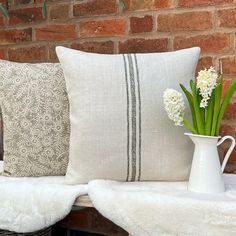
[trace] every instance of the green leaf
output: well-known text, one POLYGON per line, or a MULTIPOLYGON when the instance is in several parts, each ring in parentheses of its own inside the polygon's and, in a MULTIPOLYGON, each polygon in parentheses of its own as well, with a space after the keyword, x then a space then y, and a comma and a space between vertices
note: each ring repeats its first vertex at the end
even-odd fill
POLYGON ((9 15, 8 10, 5 5, 1 4, 0 5, 0 10, 3 16, 7 19, 9 19, 9 15))
POLYGON ((198 89, 196 87, 196 83, 192 80, 190 80, 190 86, 193 92, 193 90, 195 90, 197 95, 198 106, 199 106, 202 119, 203 123, 205 122, 205 110, 201 108, 200 109, 201 96, 198 89))
POLYGON ((216 134, 218 137, 219 133, 220 125, 224 114, 227 107, 229 103, 231 98, 233 95, 236 89, 236 81, 233 81, 229 88, 228 89, 222 103, 219 114, 217 122, 216 130, 216 134))
POLYGON ((196 119, 197 126, 198 128, 198 133, 204 135, 205 132, 203 123, 202 116, 198 100, 198 95, 196 85, 194 82, 194 86, 191 86, 193 95, 193 102, 194 108, 196 119))
POLYGON ((197 134, 198 133, 192 126, 188 121, 188 119, 187 121, 184 117, 183 121, 184 125, 188 128, 188 130, 194 134, 197 134))
POLYGON ((190 87, 192 91, 193 91, 193 90, 195 86, 195 82, 192 80, 190 80, 190 87))
POLYGON ((125 7, 125 0, 119 0, 119 7, 122 11, 125 7))
POLYGON ((202 117, 203 124, 205 124, 205 109, 200 107, 200 105, 202 98, 200 94, 199 88, 198 90, 196 87, 197 99, 198 103, 198 107, 200 108, 201 117, 202 117))
POLYGON ((222 75, 219 80, 218 84, 215 89, 215 96, 214 107, 213 116, 211 132, 211 136, 216 136, 216 129, 217 123, 219 112, 221 99, 222 89, 222 75))
POLYGON ((190 80, 190 87, 192 92, 192 96, 195 92, 196 90, 196 83, 194 81, 190 80))
POLYGON ((47 9, 46 0, 43 0, 42 9, 42 14, 43 18, 46 18, 47 14, 47 9))
POLYGON ((207 107, 206 110, 206 120, 205 131, 205 135, 211 136, 211 132, 213 117, 214 110, 215 98, 215 90, 213 90, 212 94, 207 107))
POLYGON ((193 124, 196 131, 197 129, 197 125, 195 113, 194 108, 193 101, 193 97, 191 93, 183 86, 185 85, 180 84, 180 86, 186 97, 188 101, 191 112, 193 124))

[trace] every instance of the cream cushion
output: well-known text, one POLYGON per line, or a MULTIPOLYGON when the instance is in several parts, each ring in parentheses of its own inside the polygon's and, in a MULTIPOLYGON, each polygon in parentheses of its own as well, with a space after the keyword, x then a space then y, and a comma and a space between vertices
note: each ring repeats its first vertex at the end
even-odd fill
POLYGON ((0 60, 0 104, 2 112, 3 124, 4 168, 3 174, 9 176, 34 176, 57 175, 65 175, 68 163, 69 149, 69 106, 64 77, 60 64, 45 63, 37 64, 17 63, 0 60))
POLYGON ((194 78, 195 70, 200 52, 200 48, 195 48, 165 53, 107 55, 87 53, 62 47, 56 47, 58 57, 64 72, 70 106, 70 117, 71 127, 69 164, 66 176, 66 183, 71 184, 85 183, 93 179, 109 179, 123 181, 134 181, 163 180, 167 181, 186 180, 189 174, 193 147, 190 141, 184 135, 185 127, 174 127, 173 123, 169 120, 163 106, 163 91, 167 88, 179 89, 179 83, 186 85, 194 78))

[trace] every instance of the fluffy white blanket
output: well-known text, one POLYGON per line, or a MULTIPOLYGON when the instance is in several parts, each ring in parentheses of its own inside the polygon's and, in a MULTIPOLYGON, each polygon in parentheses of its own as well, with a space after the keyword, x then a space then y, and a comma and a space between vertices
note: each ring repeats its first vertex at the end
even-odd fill
POLYGON ((133 236, 225 236, 236 236, 236 175, 226 175, 224 176, 227 187, 226 193, 210 195, 208 194, 196 194, 188 192, 186 182, 167 183, 162 182, 130 183, 121 183, 112 181, 98 180, 89 182, 89 195, 94 205, 103 215, 129 232, 133 236))
POLYGON ((64 177, 16 178, 12 178, 0 176, 0 229, 8 230, 18 232, 33 232, 52 225, 63 218, 69 213, 76 198, 89 192, 89 195, 95 207, 106 217, 126 230, 133 236, 232 236, 236 236, 236 175, 224 175, 227 189, 226 193, 222 194, 209 195, 205 194, 196 194, 187 192, 187 182, 155 182, 125 183, 103 180, 95 180, 90 182, 87 189, 87 185, 78 185, 72 186, 64 185, 64 177))
MULTIPOLYGON (((6 177, 0 176, 0 229, 18 232, 31 232, 39 230, 52 225, 66 216, 70 212, 76 198, 81 195, 87 194, 87 185, 78 185, 72 186, 64 185, 64 177, 43 177, 35 178, 31 177, 19 178, 6 177)), ((2 165, 0 161, 0 170, 2 165)))

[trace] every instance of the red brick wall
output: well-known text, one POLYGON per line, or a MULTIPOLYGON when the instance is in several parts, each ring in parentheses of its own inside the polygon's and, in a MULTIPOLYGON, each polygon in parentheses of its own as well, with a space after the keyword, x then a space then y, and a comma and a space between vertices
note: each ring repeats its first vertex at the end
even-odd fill
MULTIPOLYGON (((222 60, 225 79, 225 88, 236 73, 236 0, 126 0, 126 5, 124 10, 118 9, 118 0, 48 0, 48 14, 47 19, 42 19, 41 8, 41 0, 14 0, 15 4, 11 8, 9 22, 0 17, 0 58, 8 59, 13 61, 32 62, 57 61, 54 49, 56 45, 62 45, 86 51, 105 53, 150 52, 162 52, 194 46, 200 46, 202 50, 201 58, 198 68, 208 67, 213 64, 218 68, 219 60, 222 60)), ((236 135, 236 99, 230 106, 226 114, 222 130, 222 134, 236 135)), ((234 153, 235 159, 231 157, 231 163, 236 163, 236 152, 234 153)), ((229 170, 233 165, 228 165, 229 170)))

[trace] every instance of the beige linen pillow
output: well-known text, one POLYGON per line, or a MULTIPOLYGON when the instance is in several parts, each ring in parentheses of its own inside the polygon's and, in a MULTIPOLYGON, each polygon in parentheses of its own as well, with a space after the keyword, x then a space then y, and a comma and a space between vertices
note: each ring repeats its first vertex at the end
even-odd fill
POLYGON ((17 63, 0 60, 0 105, 2 110, 4 139, 3 137, 4 155, 4 175, 13 176, 33 176, 56 175, 64 175, 68 164, 69 146, 69 107, 64 78, 60 64, 48 64, 50 63, 35 64, 17 63))
POLYGON ((71 127, 69 164, 65 180, 69 184, 85 183, 93 179, 110 179, 122 181, 159 180, 171 181, 187 179, 189 174, 193 147, 190 141, 184 136, 185 128, 175 127, 168 118, 163 106, 163 91, 169 87, 179 90, 179 83, 186 85, 194 78, 195 71, 200 51, 199 47, 174 52, 142 54, 107 55, 87 53, 57 46, 56 51, 64 72, 70 104, 70 115, 71 127))

